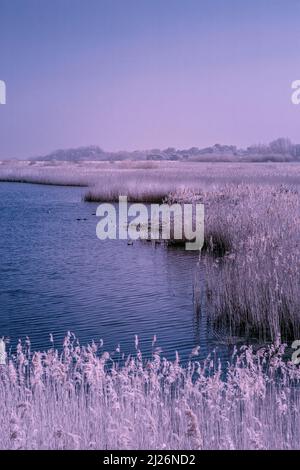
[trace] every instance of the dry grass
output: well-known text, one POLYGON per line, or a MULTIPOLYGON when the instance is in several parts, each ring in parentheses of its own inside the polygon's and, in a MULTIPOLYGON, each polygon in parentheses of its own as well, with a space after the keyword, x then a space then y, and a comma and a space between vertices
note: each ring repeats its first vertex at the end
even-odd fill
POLYGON ((300 191, 291 186, 257 185, 230 185, 222 187, 218 186, 200 194, 174 194, 171 201, 204 201, 206 211, 204 252, 212 254, 212 257, 203 257, 203 262, 206 269, 206 292, 210 322, 216 327, 226 330, 230 335, 255 336, 263 341, 274 339, 279 335, 285 338, 293 339, 300 336, 300 242, 299 234, 300 220, 300 191))
POLYGON ((189 190, 198 193, 213 185, 223 185, 228 183, 241 184, 283 184, 292 185, 299 184, 300 176, 300 165, 296 163, 223 163, 153 162, 143 162, 127 161, 111 163, 107 162, 80 162, 76 163, 56 162, 7 161, 0 163, 0 181, 7 181, 49 184, 89 186, 85 197, 86 201, 105 201, 118 200, 119 195, 127 195, 129 200, 139 202, 161 201, 171 193, 189 190))
POLYGON ((221 449, 298 449, 300 432, 300 392, 299 387, 300 369, 289 362, 283 361, 284 346, 272 346, 254 353, 251 348, 242 348, 238 354, 234 353, 231 364, 223 372, 219 363, 210 356, 203 364, 194 360, 185 367, 181 366, 178 356, 174 362, 170 362, 160 356, 159 350, 153 346, 153 359, 145 363, 137 346, 136 356, 127 358, 122 366, 112 362, 110 354, 104 353, 99 345, 80 347, 71 333, 67 335, 61 355, 53 348, 44 353, 38 352, 31 354, 28 340, 25 349, 19 344, 16 358, 10 358, 8 366, 2 366, 0 373, 0 403, 1 449, 221 449))

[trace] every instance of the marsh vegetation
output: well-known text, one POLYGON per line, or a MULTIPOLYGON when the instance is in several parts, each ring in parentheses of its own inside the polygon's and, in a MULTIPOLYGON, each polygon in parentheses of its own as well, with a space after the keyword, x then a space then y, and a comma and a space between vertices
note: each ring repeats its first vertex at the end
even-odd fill
POLYGON ((72 333, 67 334, 61 354, 53 348, 45 352, 31 354, 29 339, 23 347, 20 343, 15 356, 10 358, 8 367, 0 370, 0 399, 1 449, 230 449, 295 449, 299 447, 300 423, 300 391, 299 387, 300 369, 283 359, 285 346, 277 344, 255 351, 250 347, 234 350, 231 361, 224 370, 213 355, 202 362, 197 361, 197 351, 191 351, 191 361, 182 367, 178 354, 175 361, 168 361, 162 356, 154 338, 152 359, 144 362, 136 337, 136 354, 125 358, 122 365, 113 361, 109 353, 103 351, 102 344, 93 343, 86 347, 81 347, 72 333))
POLYGON ((178 356, 173 362, 165 358, 154 341, 151 359, 143 359, 138 343, 134 354, 117 361, 98 344, 82 347, 71 333, 66 337, 62 351, 52 348, 44 352, 31 353, 29 344, 18 346, 16 356, 10 356, 8 365, 1 369, 0 391, 2 440, 1 448, 108 449, 286 449, 299 448, 299 392, 300 369, 290 362, 290 355, 284 356, 285 347, 282 342, 300 338, 300 196, 300 166, 296 162, 287 164, 148 162, 80 162, 76 163, 48 162, 3 162, 0 166, 0 180, 53 184, 86 186, 84 201, 116 201, 120 195, 126 195, 131 202, 202 202, 205 206, 205 241, 200 260, 205 282, 195 282, 196 313, 200 318, 204 316, 210 328, 223 337, 242 338, 248 345, 234 352, 228 364, 220 363, 214 353, 204 361, 197 358, 198 350, 191 351, 190 361, 183 365, 178 356), (249 346, 253 339, 262 347, 249 346))

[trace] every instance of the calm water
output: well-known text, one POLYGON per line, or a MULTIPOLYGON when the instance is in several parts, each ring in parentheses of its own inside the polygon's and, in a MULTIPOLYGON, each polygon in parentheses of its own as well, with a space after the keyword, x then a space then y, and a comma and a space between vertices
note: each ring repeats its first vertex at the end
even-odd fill
MULTIPOLYGON (((70 330, 76 334, 82 344, 103 338, 105 350, 114 351, 119 343, 124 353, 134 352, 134 334, 139 335, 142 352, 150 354, 152 335, 157 334, 157 342, 166 357, 173 358, 176 349, 184 361, 194 347, 200 344, 202 357, 217 345, 208 339, 204 321, 196 316, 193 306, 193 281, 197 258, 194 253, 140 242, 128 245, 126 241, 99 241, 96 236, 97 219, 95 213, 97 205, 81 202, 83 189, 24 184, 0 183, 0 260, 0 334, 9 336, 13 346, 19 338, 30 337, 34 349, 50 347, 49 333, 53 333, 56 346, 60 346, 65 333, 70 330)), ((220 353, 226 356, 226 348, 220 348, 220 353)))

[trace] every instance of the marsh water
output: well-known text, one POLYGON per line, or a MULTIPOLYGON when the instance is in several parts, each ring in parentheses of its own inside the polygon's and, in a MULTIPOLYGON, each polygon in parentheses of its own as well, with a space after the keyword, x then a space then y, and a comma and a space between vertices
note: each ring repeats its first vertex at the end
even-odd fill
POLYGON ((49 334, 53 334, 55 346, 60 347, 67 331, 73 331, 82 344, 103 339, 105 350, 112 352, 120 345, 121 351, 127 354, 134 351, 134 336, 138 335, 141 349, 145 356, 151 354, 153 335, 157 336, 157 346, 161 347, 165 356, 173 360, 177 350, 183 361, 189 357, 193 348, 200 346, 200 356, 204 357, 216 347, 224 359, 228 353, 227 346, 217 343, 207 332, 206 322, 195 310, 193 302, 193 285, 195 275, 201 277, 201 269, 196 269, 198 258, 196 252, 188 252, 181 248, 172 248, 139 241, 129 245, 125 240, 110 240, 100 241, 96 236, 96 204, 82 202, 83 188, 77 188, 11 183, 0 183, 0 335, 8 336, 13 350, 19 338, 30 337, 32 349, 50 348, 49 334))

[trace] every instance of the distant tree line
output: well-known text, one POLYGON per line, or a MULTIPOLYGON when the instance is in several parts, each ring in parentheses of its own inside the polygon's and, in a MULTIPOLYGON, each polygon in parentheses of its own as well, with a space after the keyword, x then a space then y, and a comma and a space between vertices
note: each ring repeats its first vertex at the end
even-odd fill
POLYGON ((82 147, 71 149, 57 150, 45 156, 38 157, 33 160, 83 161, 84 160, 102 161, 139 160, 162 161, 166 160, 175 161, 296 161, 300 161, 300 144, 294 144, 287 138, 279 138, 267 144, 258 144, 249 146, 245 150, 234 145, 226 145, 216 144, 212 146, 203 148, 193 147, 188 149, 180 150, 170 147, 163 150, 155 149, 140 151, 139 150, 130 152, 126 151, 110 152, 105 151, 97 146, 82 147))

